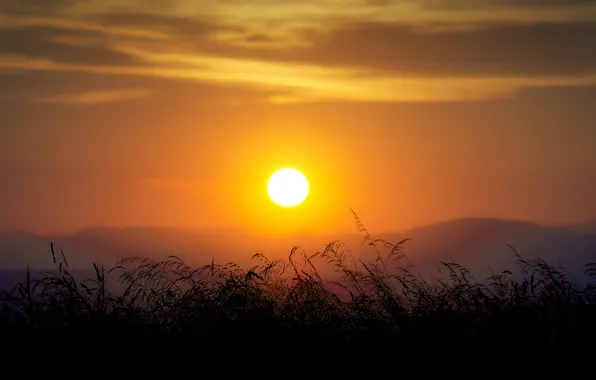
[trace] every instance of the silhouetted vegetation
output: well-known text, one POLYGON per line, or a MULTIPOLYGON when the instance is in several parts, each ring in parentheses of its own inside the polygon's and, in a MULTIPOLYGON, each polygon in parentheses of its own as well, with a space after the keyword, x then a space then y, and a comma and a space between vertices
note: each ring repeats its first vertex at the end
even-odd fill
MULTIPOLYGON (((214 262, 199 268, 192 268, 175 256, 160 262, 137 257, 127 258, 108 270, 94 264, 96 277, 77 282, 70 273, 66 257, 51 247, 56 270, 32 279, 28 272, 26 280, 2 295, 1 326, 3 335, 135 337, 162 336, 186 338, 201 338, 205 342, 225 339, 234 342, 260 341, 270 344, 341 344, 345 347, 395 351, 405 355, 431 357, 501 358, 504 362, 520 356, 576 355, 593 344, 596 333, 596 288, 589 285, 581 288, 567 279, 565 275, 540 259, 526 260, 514 252, 521 278, 506 270, 480 283, 464 268, 455 263, 441 262, 442 274, 431 280, 423 279, 409 263, 402 251, 405 241, 394 243, 372 238, 356 217, 358 228, 377 256, 370 262, 359 261, 340 241, 331 242, 320 252, 310 254, 295 246, 286 260, 271 261, 261 254, 254 255, 255 267, 243 268, 231 263, 221 265, 214 262), (318 272, 317 265, 322 262, 331 265, 339 275, 339 281, 326 282, 318 272), (121 291, 111 293, 106 285, 107 276, 117 276, 121 291)), ((596 264, 588 264, 585 272, 588 277, 596 277, 596 264)))

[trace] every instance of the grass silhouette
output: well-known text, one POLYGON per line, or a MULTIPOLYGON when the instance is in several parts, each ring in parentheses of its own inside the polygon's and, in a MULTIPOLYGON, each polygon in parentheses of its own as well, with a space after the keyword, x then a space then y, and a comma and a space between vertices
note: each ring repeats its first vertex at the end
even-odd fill
MULTIPOLYGON (((540 259, 526 260, 513 251, 521 277, 507 270, 481 282, 476 281, 470 272, 456 263, 441 262, 442 274, 433 280, 425 280, 407 260, 402 248, 406 241, 395 243, 372 238, 355 213, 358 230, 364 235, 364 241, 374 249, 376 257, 368 263, 356 258, 340 240, 329 243, 324 250, 310 254, 297 245, 292 249, 287 259, 273 261, 261 254, 254 255, 255 267, 243 268, 233 263, 219 264, 213 262, 198 268, 191 267, 178 257, 172 256, 161 262, 139 257, 126 258, 110 269, 94 264, 95 277, 76 282, 70 271, 66 256, 51 245, 51 254, 57 270, 32 278, 28 268, 26 279, 11 290, 0 295, 0 336, 57 336, 133 338, 168 337, 214 341, 245 342, 257 339, 273 344, 337 344, 355 350, 376 348, 412 356, 473 358, 534 355, 542 358, 578 355, 596 338, 596 287, 589 285, 580 287, 566 278, 565 274, 540 259), (316 267, 321 261, 332 266, 339 279, 325 282, 316 267), (111 293, 105 283, 110 275, 119 280, 120 291, 111 293)), ((596 278, 596 264, 587 264, 585 274, 588 278, 596 278)))

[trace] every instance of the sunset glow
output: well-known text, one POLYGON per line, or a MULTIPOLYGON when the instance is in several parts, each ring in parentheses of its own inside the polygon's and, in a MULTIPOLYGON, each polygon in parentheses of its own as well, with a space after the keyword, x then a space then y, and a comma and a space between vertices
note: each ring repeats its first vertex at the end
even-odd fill
POLYGON ((596 55, 592 46, 596 32, 596 1, 508 1, 366 0, 208 1, 25 1, 0 1, 0 211, 0 228, 44 232, 71 232, 89 225, 129 226, 159 225, 201 228, 232 226, 267 235, 289 233, 306 228, 318 232, 354 229, 349 208, 357 210, 372 229, 393 231, 473 215, 529 220, 551 224, 577 223, 596 218, 596 178, 596 164, 592 152, 596 135, 592 105, 596 88, 596 55), (278 167, 298 167, 316 189, 294 211, 273 202, 264 184, 278 167))
MULTIPOLYGON (((596 273, 596 0, 0 0, 0 335, 16 339, 9 349, 25 339, 76 337, 93 343, 99 336, 109 349, 162 337, 192 341, 230 362, 229 350, 245 356, 247 341, 255 353, 259 341, 285 355, 290 347, 342 347, 353 358, 376 357, 374 350, 412 364, 423 354, 436 367, 491 368, 489 363, 502 362, 503 349, 494 342, 510 342, 508 356, 530 365, 558 363, 575 348, 580 355, 569 363, 583 363, 586 342, 595 342, 596 273)), ((155 354, 155 345, 144 345, 156 359, 149 367, 168 367, 172 360, 155 354)), ((142 370, 147 365, 129 354, 113 356, 142 370)), ((367 360, 353 360, 355 367, 369 368, 367 360)))

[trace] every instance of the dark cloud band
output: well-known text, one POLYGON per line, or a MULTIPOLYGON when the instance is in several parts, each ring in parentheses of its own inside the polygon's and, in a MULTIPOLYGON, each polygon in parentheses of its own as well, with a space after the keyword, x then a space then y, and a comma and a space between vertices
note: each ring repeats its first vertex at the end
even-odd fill
POLYGON ((550 23, 519 25, 507 24, 496 24, 464 29, 427 31, 405 25, 371 23, 344 26, 325 35, 313 36, 311 46, 283 55, 285 59, 327 65, 356 67, 414 75, 517 75, 532 76, 582 74, 596 71, 596 51, 593 47, 596 40, 596 23, 550 23))

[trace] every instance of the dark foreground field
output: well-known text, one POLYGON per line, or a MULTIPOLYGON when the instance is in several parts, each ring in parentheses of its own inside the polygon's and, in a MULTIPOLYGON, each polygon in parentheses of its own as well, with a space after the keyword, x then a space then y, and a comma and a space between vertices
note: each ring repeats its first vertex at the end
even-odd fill
MULTIPOLYGON (((491 360, 495 362, 510 362, 514 360, 570 360, 594 353, 596 333, 596 288, 589 285, 580 287, 567 280, 564 274, 539 259, 527 261, 517 254, 517 267, 477 282, 466 269, 452 263, 441 262, 443 276, 428 281, 418 275, 401 252, 401 244, 373 240, 367 235, 368 241, 378 252, 377 259, 367 263, 357 259, 339 242, 330 243, 323 252, 309 254, 295 247, 286 261, 270 261, 262 255, 255 255, 256 266, 249 268, 212 263, 199 268, 191 268, 175 256, 161 263, 139 258, 128 258, 110 270, 94 265, 96 276, 79 282, 70 274, 65 254, 51 250, 57 270, 27 279, 1 296, 0 335, 3 339, 51 339, 55 342, 77 339, 106 342, 136 342, 140 348, 143 343, 163 338, 190 342, 194 345, 225 344, 231 347, 305 347, 306 352, 327 347, 340 347, 355 353, 394 353, 404 360, 410 359, 491 360), (338 275, 337 281, 325 282, 318 273, 316 263, 322 261, 333 267, 338 275), (119 280, 119 287, 110 288, 108 279, 119 280)), ((596 276, 596 265, 586 264, 587 280, 596 276)))

